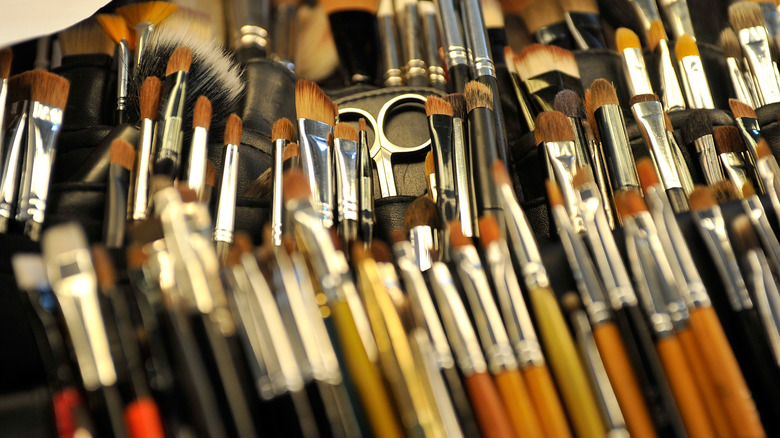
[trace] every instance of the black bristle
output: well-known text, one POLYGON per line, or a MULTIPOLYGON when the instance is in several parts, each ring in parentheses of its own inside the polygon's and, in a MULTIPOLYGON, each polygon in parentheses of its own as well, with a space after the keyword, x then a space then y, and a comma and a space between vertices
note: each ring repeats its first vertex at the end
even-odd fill
POLYGON ((584 117, 584 111, 581 98, 574 90, 565 89, 556 94, 553 105, 555 110, 561 112, 568 117, 584 117))
POLYGON ((698 109, 691 112, 689 116, 686 119, 682 129, 683 140, 687 144, 691 144, 697 139, 703 136, 712 134, 712 121, 708 110, 704 109, 698 109))

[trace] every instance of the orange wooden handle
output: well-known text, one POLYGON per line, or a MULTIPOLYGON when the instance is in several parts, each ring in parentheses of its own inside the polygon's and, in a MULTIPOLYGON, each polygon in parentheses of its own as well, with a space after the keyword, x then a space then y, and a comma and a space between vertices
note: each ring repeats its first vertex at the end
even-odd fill
POLYGON ((717 315, 712 307, 694 309, 690 313, 691 326, 696 336, 707 364, 715 386, 725 408, 726 413, 735 433, 734 437, 745 438, 765 437, 766 433, 763 428, 756 407, 732 349, 727 339, 717 315))
POLYGON ((464 378, 465 385, 470 397, 475 416, 482 432, 484 438, 507 438, 515 436, 511 421, 495 385, 490 375, 486 372, 472 374, 464 378))
POLYGON ((656 432, 633 370, 618 329, 614 323, 608 322, 599 325, 593 329, 593 334, 603 362, 631 436, 635 438, 657 438, 656 432))
POLYGON ((159 412, 155 403, 152 399, 148 398, 139 399, 128 405, 125 411, 125 422, 131 438, 165 438, 165 434, 159 412))
POLYGON ((546 365, 532 365, 527 367, 522 371, 532 399, 536 407, 544 434, 546 438, 569 438, 572 436, 565 413, 550 372, 546 365))
POLYGON ((495 375, 495 381, 498 389, 513 425, 515 432, 518 436, 543 438, 544 437, 538 417, 526 386, 519 371, 515 370, 505 370, 495 375))
POLYGON ((709 420, 707 413, 678 339, 673 334, 657 341, 656 345, 660 359, 685 426, 690 438, 710 438, 716 435, 709 420))

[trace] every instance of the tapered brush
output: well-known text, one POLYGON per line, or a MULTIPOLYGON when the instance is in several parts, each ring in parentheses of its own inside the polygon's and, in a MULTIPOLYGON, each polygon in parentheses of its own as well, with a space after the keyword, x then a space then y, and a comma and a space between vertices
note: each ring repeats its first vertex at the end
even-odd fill
POLYGON ((524 49, 520 54, 515 56, 514 61, 515 67, 527 90, 530 98, 538 112, 552 110, 555 96, 559 92, 564 89, 570 89, 580 94, 583 88, 580 79, 579 67, 572 52, 555 46, 546 46, 539 44, 532 44, 524 49))
POLYGON ((358 146, 358 133, 351 125, 344 123, 337 123, 334 129, 333 149, 336 198, 335 206, 338 224, 337 231, 347 248, 357 239, 358 227, 358 166, 357 159, 359 151, 358 146))
POLYGON ((146 51, 150 43, 150 39, 156 26, 175 11, 178 5, 172 3, 161 1, 149 1, 124 6, 117 8, 116 13, 120 15, 126 22, 128 27, 133 28, 136 37, 135 52, 135 74, 139 74, 140 66, 146 55, 146 51))
MULTIPOLYGON (((443 99, 431 96, 426 101, 426 112, 428 116, 428 125, 432 140, 431 165, 434 178, 437 207, 443 224, 459 218, 458 209, 457 188, 455 179, 456 167, 453 139, 453 108, 443 99)), ((444 256, 443 260, 448 260, 448 248, 446 244, 448 237, 443 234, 440 254, 444 256)), ((428 168, 428 160, 426 156, 426 171, 428 168)))
POLYGON ((359 2, 354 2, 339 0, 324 0, 322 6, 329 17, 331 31, 333 35, 342 65, 346 68, 350 82, 355 83, 373 83, 378 75, 379 37, 376 16, 378 5, 378 0, 363 0, 359 2))
POLYGON ((539 0, 533 0, 524 6, 521 11, 521 15, 529 32, 539 44, 558 46, 565 49, 572 50, 578 47, 570 32, 563 9, 558 2, 554 2, 539 0))
POLYGON ((693 145, 704 179, 708 185, 712 185, 726 178, 723 172, 715 145, 713 135, 712 121, 708 110, 699 109, 691 112, 684 123, 682 130, 683 139, 686 144, 693 145))
POLYGON ((161 85, 161 81, 156 76, 149 76, 144 82, 140 89, 139 103, 140 107, 140 133, 137 148, 137 159, 132 176, 132 184, 127 211, 127 220, 138 221, 146 219, 150 203, 150 187, 152 151, 155 147, 155 122, 158 117, 161 85))
POLYGON ((738 128, 731 126, 720 126, 713 129, 713 134, 716 147, 719 153, 720 160, 727 177, 729 178, 739 192, 741 192, 743 187, 752 177, 752 169, 746 161, 744 155, 747 150, 738 128))
POLYGON ((729 106, 735 119, 737 126, 746 146, 746 151, 744 158, 753 171, 751 175, 759 192, 763 193, 765 190, 763 183, 758 175, 756 167, 757 159, 757 144, 761 137, 761 132, 757 114, 753 108, 744 103, 734 99, 729 99, 729 106))
MULTIPOLYGON (((271 172, 266 180, 268 181, 268 189, 259 189, 257 194, 264 193, 266 197, 270 196, 272 203, 271 219, 272 239, 274 246, 280 246, 282 242, 283 212, 283 190, 282 181, 286 163, 285 156, 293 154, 293 149, 287 152, 287 148, 295 138, 295 129, 293 123, 284 117, 275 122, 272 126, 273 151, 272 156, 273 162, 271 168, 264 173, 271 172)), ((263 174, 256 180, 261 181, 263 174)))
POLYGON ((473 199, 474 195, 474 186, 471 182, 471 162, 468 156, 467 139, 465 139, 467 118, 466 104, 464 95, 459 93, 446 95, 443 99, 451 106, 453 113, 453 134, 452 141, 454 168, 455 191, 457 196, 458 214, 464 235, 473 236, 473 217, 475 216, 473 199))
POLYGON ((648 33, 649 48, 658 56, 658 76, 661 88, 659 93, 664 106, 664 110, 668 112, 686 109, 685 101, 672 60, 668 39, 664 29, 663 24, 659 19, 651 23, 648 33))
POLYGON ((724 28, 720 35, 720 45, 725 57, 733 92, 736 99, 754 108, 761 106, 760 101, 756 93, 754 78, 747 68, 746 61, 744 57, 736 34, 732 28, 724 28))
POLYGON ((618 28, 615 34, 615 41, 617 49, 621 56, 624 74, 628 83, 630 95, 634 96, 642 94, 652 94, 653 91, 645 64, 640 41, 638 36, 631 30, 627 28, 618 28))
POLYGON ((737 35, 742 52, 746 60, 754 79, 759 101, 754 103, 758 106, 762 106, 780 101, 780 85, 778 81, 778 72, 772 57, 770 36, 765 26, 762 14, 761 6, 753 2, 743 1, 730 5, 728 10, 729 20, 737 35))
POLYGON ((431 264, 436 258, 437 248, 435 236, 439 236, 437 232, 441 227, 441 223, 435 203, 428 196, 421 196, 411 203, 404 216, 404 228, 414 249, 415 262, 420 270, 423 271, 430 269, 431 264))
POLYGON ((239 149, 242 133, 242 120, 233 113, 226 124, 224 143, 224 156, 215 218, 214 239, 217 245, 217 255, 224 263, 230 245, 233 241, 233 235, 234 229, 238 174, 239 149))
POLYGON ((131 172, 135 164, 136 158, 136 152, 132 145, 121 139, 117 139, 112 142, 109 167, 105 210, 103 224, 103 241, 107 248, 120 248, 124 246, 125 236, 126 208, 128 201, 128 192, 131 172))
POLYGON ((704 108, 711 109, 715 108, 712 100, 712 96, 699 52, 698 46, 692 36, 685 34, 678 39, 675 46, 675 51, 679 67, 687 101, 689 108, 704 108))
POLYGON ((206 165, 208 158, 208 134, 212 116, 212 109, 210 101, 204 96, 200 96, 196 102, 193 112, 193 124, 192 141, 189 151, 186 170, 187 180, 187 186, 191 189, 195 191, 199 199, 202 198, 205 184, 206 169, 206 165))

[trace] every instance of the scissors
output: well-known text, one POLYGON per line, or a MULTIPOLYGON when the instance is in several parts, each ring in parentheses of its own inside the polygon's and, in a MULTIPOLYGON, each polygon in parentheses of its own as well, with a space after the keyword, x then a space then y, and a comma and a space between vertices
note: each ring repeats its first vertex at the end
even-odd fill
POLYGON ((345 108, 339 109, 339 115, 357 115, 365 118, 367 123, 371 125, 374 133, 374 140, 369 152, 376 165, 379 178, 381 197, 397 196, 397 189, 395 184, 392 166, 392 153, 406 153, 418 151, 427 147, 432 143, 429 137, 427 141, 415 146, 406 146, 398 145, 390 141, 384 130, 386 119, 393 110, 406 103, 415 102, 426 103, 426 97, 416 93, 406 93, 392 98, 383 104, 376 118, 367 111, 359 108, 345 108))

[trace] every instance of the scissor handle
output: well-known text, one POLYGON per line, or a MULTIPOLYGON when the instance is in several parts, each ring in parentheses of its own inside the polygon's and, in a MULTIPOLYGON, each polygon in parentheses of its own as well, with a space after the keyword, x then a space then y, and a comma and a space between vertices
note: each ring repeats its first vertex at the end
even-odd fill
POLYGON ((392 153, 405 153, 418 151, 427 147, 431 144, 430 138, 426 141, 416 146, 400 146, 390 141, 385 134, 384 127, 385 118, 390 109, 400 103, 413 102, 420 102, 424 104, 427 99, 420 94, 414 93, 406 93, 395 97, 387 101, 381 108, 376 120, 378 129, 375 134, 379 139, 379 143, 375 142, 372 148, 371 153, 372 157, 378 153, 378 149, 374 151, 374 147, 380 147, 392 153))

